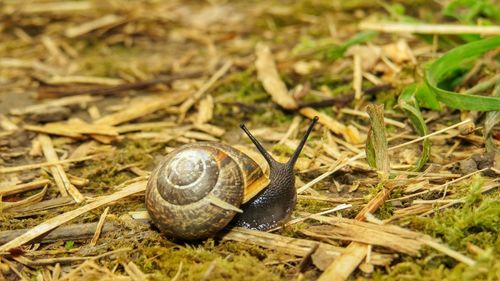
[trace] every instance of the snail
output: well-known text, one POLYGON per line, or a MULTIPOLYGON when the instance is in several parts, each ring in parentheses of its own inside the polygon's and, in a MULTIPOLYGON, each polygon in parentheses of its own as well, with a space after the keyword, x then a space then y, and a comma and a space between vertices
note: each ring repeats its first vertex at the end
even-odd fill
POLYGON ((289 161, 285 163, 277 162, 242 123, 241 127, 253 143, 269 165, 269 177, 265 174, 257 163, 248 156, 229 145, 216 142, 200 142, 184 145, 176 149, 166 156, 153 171, 148 181, 145 197, 146 206, 154 224, 167 236, 184 240, 201 239, 211 237, 228 225, 239 226, 252 229, 267 230, 283 224, 289 219, 296 203, 296 196, 294 172, 294 166, 302 149, 318 118, 315 117, 289 161))

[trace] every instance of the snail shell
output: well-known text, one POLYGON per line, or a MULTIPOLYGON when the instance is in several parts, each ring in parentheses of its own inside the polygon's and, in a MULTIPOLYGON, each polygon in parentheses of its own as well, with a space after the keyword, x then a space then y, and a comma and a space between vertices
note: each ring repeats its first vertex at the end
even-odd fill
POLYGON ((243 202, 245 191, 261 189, 268 183, 267 179, 257 163, 241 152, 228 145, 212 142, 187 144, 171 152, 158 166, 153 172, 147 186, 146 195, 146 206, 153 220, 162 232, 171 237, 186 239, 198 239, 212 236, 226 226, 240 210, 238 208, 243 202))

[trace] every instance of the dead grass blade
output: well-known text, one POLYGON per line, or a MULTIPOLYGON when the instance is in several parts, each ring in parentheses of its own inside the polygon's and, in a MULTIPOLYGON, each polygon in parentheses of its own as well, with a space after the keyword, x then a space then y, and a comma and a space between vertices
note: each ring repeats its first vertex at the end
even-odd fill
POLYGON ((188 93, 173 93, 175 94, 163 95, 159 96, 145 99, 141 102, 132 105, 121 111, 103 117, 95 121, 95 124, 106 125, 111 126, 116 125, 127 122, 152 113, 170 106, 179 104, 188 98, 190 94, 188 93))
POLYGON ((257 71, 258 77, 267 93, 271 96, 272 100, 280 106, 289 110, 295 109, 299 106, 297 103, 288 92, 288 90, 285 84, 279 74, 273 57, 270 48, 262 42, 256 45, 255 51, 257 58, 255 63, 257 71))
POLYGON ((0 251, 6 251, 10 249, 18 247, 26 243, 71 220, 87 212, 125 197, 145 191, 146 185, 146 181, 141 181, 130 184, 119 191, 110 195, 101 198, 93 202, 71 211, 62 214, 52 218, 38 225, 22 235, 1 246, 0 247, 0 251))
POLYGON ((0 174, 10 173, 28 170, 57 165, 84 161, 96 158, 96 154, 91 156, 87 156, 69 159, 39 163, 30 164, 11 167, 0 167, 0 174))
MULTIPOLYGON (((85 199, 75 186, 71 184, 64 170, 61 165, 54 165, 49 168, 52 174, 62 196, 67 196, 68 194, 78 203, 83 202, 85 199)), ((44 134, 39 134, 38 139, 42 147, 43 152, 46 158, 50 162, 59 160, 57 154, 54 149, 52 142, 49 136, 44 134)))
POLYGON ((387 23, 363 22, 358 26, 362 30, 369 30, 386 32, 391 33, 407 33, 430 34, 470 34, 493 35, 500 35, 500 26, 480 26, 448 24, 422 24, 400 23, 387 23))
POLYGON ((41 179, 43 180, 39 180, 31 182, 10 186, 0 187, 0 196, 6 196, 15 194, 35 189, 43 187, 49 184, 51 180, 45 179, 41 179))

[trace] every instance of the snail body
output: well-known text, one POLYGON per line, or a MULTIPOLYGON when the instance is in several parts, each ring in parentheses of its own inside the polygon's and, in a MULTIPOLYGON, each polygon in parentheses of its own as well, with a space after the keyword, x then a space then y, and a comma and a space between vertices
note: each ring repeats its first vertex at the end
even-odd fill
POLYGON ((167 155, 153 171, 148 182, 145 196, 147 209, 155 225, 167 236, 187 240, 211 237, 229 224, 253 229, 266 230, 283 224, 290 216, 296 202, 293 167, 303 146, 317 119, 314 119, 296 151, 287 163, 276 162, 242 124, 242 127, 269 165, 269 177, 265 174, 257 163, 247 155, 229 145, 215 142, 200 142, 181 146, 167 155))

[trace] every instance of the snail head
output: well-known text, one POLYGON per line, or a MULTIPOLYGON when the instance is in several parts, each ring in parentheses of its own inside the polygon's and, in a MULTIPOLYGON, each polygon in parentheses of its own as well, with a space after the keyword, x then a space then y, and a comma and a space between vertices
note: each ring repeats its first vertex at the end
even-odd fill
POLYGON ((304 146, 306 141, 319 117, 315 117, 300 142, 298 146, 290 158, 286 163, 282 163, 275 160, 264 148, 248 130, 243 124, 242 128, 268 163, 270 168, 269 179, 269 185, 256 196, 242 206, 243 213, 236 216, 233 220, 233 225, 254 229, 263 230, 267 230, 283 224, 290 216, 296 203, 296 192, 295 185, 294 166, 304 146))

